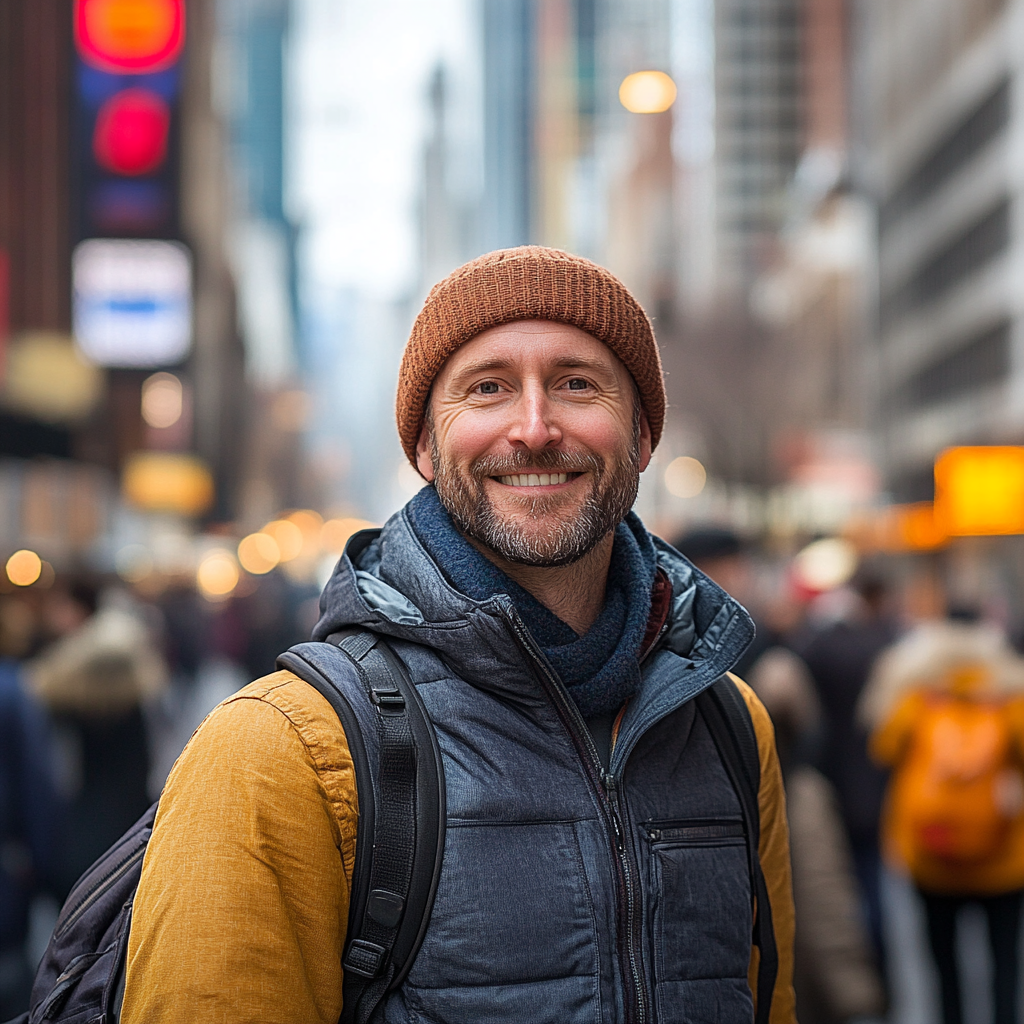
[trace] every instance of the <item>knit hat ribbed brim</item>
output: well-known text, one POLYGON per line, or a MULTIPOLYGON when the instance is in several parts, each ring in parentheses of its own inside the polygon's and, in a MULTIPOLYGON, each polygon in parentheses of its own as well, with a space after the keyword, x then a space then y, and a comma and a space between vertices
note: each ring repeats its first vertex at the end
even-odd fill
POLYGON ((656 446, 663 430, 666 402, 660 356, 648 316, 626 287, 609 271, 591 261, 559 250, 536 245, 490 252, 462 266, 432 288, 414 324, 404 352, 399 374, 396 409, 399 436, 405 452, 415 467, 416 449, 433 381, 449 356, 465 343, 489 328, 521 320, 546 320, 575 326, 607 345, 625 365, 635 381, 651 428, 652 446, 656 446))

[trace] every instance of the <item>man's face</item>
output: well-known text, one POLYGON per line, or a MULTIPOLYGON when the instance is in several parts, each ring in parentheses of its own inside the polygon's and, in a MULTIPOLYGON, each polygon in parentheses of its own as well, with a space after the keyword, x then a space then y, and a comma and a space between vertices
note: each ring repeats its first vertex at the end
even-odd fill
POLYGON ((567 565, 589 552, 625 517, 635 500, 640 473, 650 464, 651 434, 627 369, 607 346, 575 327, 544 321, 521 321, 492 328, 466 343, 450 357, 434 381, 427 420, 417 446, 417 467, 434 486, 457 527, 510 562, 540 566, 567 565))

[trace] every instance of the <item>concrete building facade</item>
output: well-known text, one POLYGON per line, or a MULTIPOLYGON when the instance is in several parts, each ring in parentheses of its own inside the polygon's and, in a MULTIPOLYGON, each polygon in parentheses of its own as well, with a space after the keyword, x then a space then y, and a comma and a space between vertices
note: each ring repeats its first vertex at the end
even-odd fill
POLYGON ((868 91, 862 118, 869 184, 878 202, 878 252, 877 353, 880 421, 889 489, 898 500, 926 500, 932 496, 932 460, 945 447, 956 444, 1024 441, 1024 291, 1020 286, 1024 264, 1024 50, 1024 4, 1010 0, 877 0, 866 7, 860 42, 861 77, 868 91))

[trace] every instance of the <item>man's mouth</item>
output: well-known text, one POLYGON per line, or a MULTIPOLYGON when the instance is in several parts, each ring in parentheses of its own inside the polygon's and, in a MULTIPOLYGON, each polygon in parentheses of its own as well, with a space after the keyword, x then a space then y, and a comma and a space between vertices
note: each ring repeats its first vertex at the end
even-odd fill
POLYGON ((575 479, 581 473, 519 473, 521 474, 506 475, 494 477, 497 481, 506 486, 523 487, 532 487, 556 485, 566 483, 570 478, 575 479))

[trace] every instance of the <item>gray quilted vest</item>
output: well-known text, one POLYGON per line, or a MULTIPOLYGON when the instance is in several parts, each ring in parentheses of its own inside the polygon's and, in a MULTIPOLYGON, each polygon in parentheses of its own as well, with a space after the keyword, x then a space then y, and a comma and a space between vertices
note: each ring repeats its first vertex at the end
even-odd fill
POLYGON ((662 637, 641 666, 638 695, 627 706, 607 772, 576 708, 504 594, 479 603, 450 588, 400 512, 383 530, 356 537, 324 593, 315 640, 351 625, 385 634, 408 669, 434 724, 444 764, 447 794, 447 830, 441 876, 424 942, 404 983, 381 1006, 376 1018, 394 1024, 418 1022, 644 1024, 737 1024, 754 1020, 747 975, 751 949, 752 898, 740 803, 693 698, 730 668, 752 638, 752 625, 744 610, 661 541, 658 561, 673 587, 673 604, 662 637))

